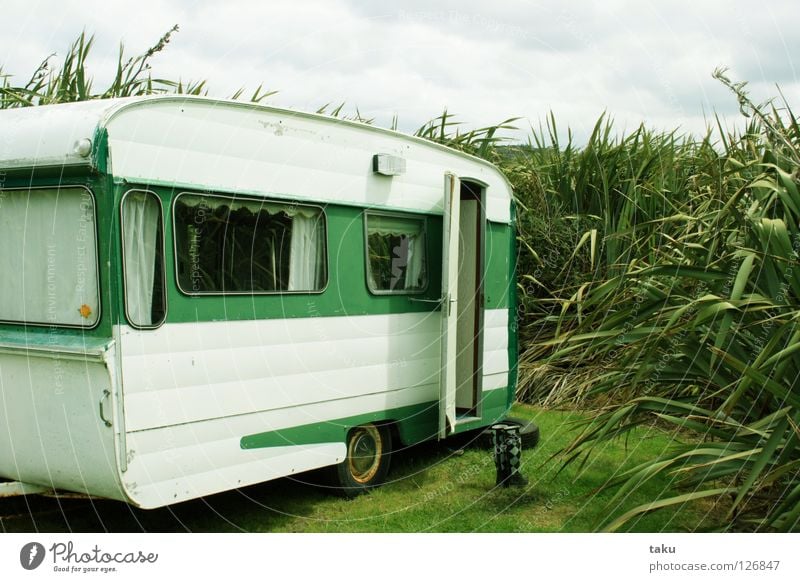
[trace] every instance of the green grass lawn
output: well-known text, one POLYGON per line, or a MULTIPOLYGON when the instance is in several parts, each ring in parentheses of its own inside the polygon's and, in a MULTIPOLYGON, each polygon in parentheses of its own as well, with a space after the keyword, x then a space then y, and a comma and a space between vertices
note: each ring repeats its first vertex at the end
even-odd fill
MULTIPOLYGON (((151 511, 138 510, 117 501, 75 499, 21 498, 0 501, 0 528, 4 531, 78 531, 313 532, 592 532, 604 517, 623 513, 653 497, 642 491, 625 499, 617 506, 608 506, 613 492, 595 492, 618 469, 661 453, 671 442, 671 435, 660 430, 638 431, 627 443, 619 441, 608 445, 582 467, 570 466, 559 473, 560 464, 547 459, 573 438, 575 413, 548 411, 517 404, 514 415, 535 419, 543 434, 538 448, 523 452, 523 472, 530 482, 525 488, 494 488, 495 470, 489 451, 470 446, 461 450, 430 442, 395 453, 387 485, 350 501, 331 495, 319 486, 289 478, 151 511)), ((656 512, 630 523, 626 531, 707 531, 722 523, 721 512, 709 503, 692 503, 679 509, 656 512)), ((647 484, 650 491, 666 487, 670 483, 662 477, 647 484)))

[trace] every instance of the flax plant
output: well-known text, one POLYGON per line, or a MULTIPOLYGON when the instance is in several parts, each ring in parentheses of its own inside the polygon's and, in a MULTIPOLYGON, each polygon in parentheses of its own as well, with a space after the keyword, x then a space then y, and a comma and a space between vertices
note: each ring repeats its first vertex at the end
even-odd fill
MULTIPOLYGON (((625 139, 611 138, 608 122, 601 120, 585 148, 560 147, 553 140, 532 150, 533 165, 543 170, 539 178, 546 196, 578 216, 597 219, 597 233, 583 232, 575 248, 576 253, 591 239, 590 269, 582 268, 576 282, 562 278, 549 289, 523 286, 535 316, 523 319, 530 332, 521 360, 523 395, 534 400, 568 401, 576 395, 593 413, 574 442, 563 451, 564 463, 583 462, 608 440, 625 437, 635 428, 656 423, 676 429, 675 446, 661 455, 615 475, 607 485, 617 488, 617 502, 658 475, 669 474, 675 486, 651 501, 603 524, 611 531, 646 512, 709 497, 726 509, 732 530, 800 530, 800 261, 800 194, 800 130, 790 107, 752 104, 743 85, 730 82, 721 70, 716 77, 733 90, 750 119, 743 133, 727 133, 719 125, 720 142, 712 143, 710 134, 699 141, 640 129, 625 139)), ((536 240, 526 241, 536 251, 536 240)))
MULTIPOLYGON (((82 32, 70 46, 59 66, 53 66, 55 53, 44 59, 24 85, 14 85, 0 66, 0 109, 110 98, 173 93, 191 95, 207 95, 206 80, 186 82, 152 77, 151 59, 166 48, 172 37, 179 30, 176 24, 160 38, 154 45, 138 56, 126 57, 123 45, 120 46, 115 73, 107 88, 97 90, 88 68, 88 59, 94 44, 94 37, 82 32)), ((275 93, 260 86, 248 97, 251 102, 260 102, 275 93)), ((231 98, 239 99, 246 95, 242 87, 231 98)))

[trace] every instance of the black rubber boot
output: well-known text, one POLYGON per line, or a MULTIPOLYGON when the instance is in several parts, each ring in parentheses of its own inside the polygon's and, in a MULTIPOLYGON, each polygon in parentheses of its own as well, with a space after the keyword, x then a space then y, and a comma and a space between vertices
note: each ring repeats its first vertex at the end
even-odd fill
POLYGON ((497 470, 497 478, 494 486, 500 485, 504 487, 521 487, 528 484, 528 480, 519 471, 522 460, 522 438, 519 432, 519 426, 515 424, 498 423, 492 426, 492 453, 494 457, 494 465, 497 470))
POLYGON ((509 470, 509 474, 508 479, 504 482, 504 486, 523 486, 528 483, 527 479, 520 473, 521 464, 522 444, 519 427, 515 426, 504 431, 506 446, 506 453, 509 470))
POLYGON ((501 423, 491 427, 493 447, 493 455, 497 472, 496 484, 504 487, 515 486, 523 486, 527 484, 527 480, 522 475, 520 471, 522 448, 522 442, 519 430, 519 426, 501 423))

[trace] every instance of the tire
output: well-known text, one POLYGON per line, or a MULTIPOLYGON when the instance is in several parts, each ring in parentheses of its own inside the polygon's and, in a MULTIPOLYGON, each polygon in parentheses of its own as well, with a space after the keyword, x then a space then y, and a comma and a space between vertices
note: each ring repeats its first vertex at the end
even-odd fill
POLYGON ((354 497, 382 484, 388 474, 392 444, 391 432, 386 426, 371 424, 366 424, 354 428, 349 431, 346 441, 347 451, 345 461, 333 467, 333 484, 336 492, 347 497, 354 497))
POLYGON ((520 428, 520 434, 522 441, 523 448, 532 449, 538 445, 540 438, 540 432, 538 426, 533 421, 516 417, 508 417, 502 422, 506 423, 517 424, 520 428))
MULTIPOLYGON (((528 450, 533 449, 538 445, 540 438, 540 432, 538 426, 532 421, 517 417, 508 417, 495 424, 513 424, 520 427, 520 435, 522 442, 523 450, 528 450)), ((472 442, 481 448, 492 449, 492 443, 491 432, 489 427, 480 433, 472 442)))

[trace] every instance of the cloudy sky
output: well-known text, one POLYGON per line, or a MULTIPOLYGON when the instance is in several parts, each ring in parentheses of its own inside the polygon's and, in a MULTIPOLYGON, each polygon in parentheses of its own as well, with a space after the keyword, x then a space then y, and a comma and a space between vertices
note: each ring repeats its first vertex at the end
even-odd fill
POLYGON ((142 52, 175 23, 181 27, 166 50, 153 60, 153 75, 188 80, 207 79, 211 96, 228 97, 241 85, 251 90, 260 84, 280 92, 269 100, 272 105, 308 110, 339 101, 386 127, 397 114, 401 129, 411 131, 446 108, 471 128, 520 116, 519 126, 537 125, 552 110, 562 128, 570 126, 580 141, 604 110, 610 113, 621 130, 643 123, 660 128, 680 127, 687 132, 702 132, 715 111, 734 123, 737 118, 736 99, 710 75, 717 66, 728 65, 732 78, 749 81, 752 94, 759 101, 776 95, 778 84, 789 102, 800 109, 800 32, 800 3, 790 0, 608 0, 598 1, 446 0, 379 2, 352 0, 232 0, 224 1, 150 0, 127 3, 104 0, 3 0, 0 63, 14 81, 23 82, 48 53, 61 55, 83 28, 97 37, 91 66, 98 86, 112 74, 121 40, 130 54, 142 52))

